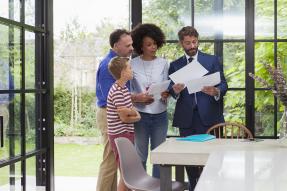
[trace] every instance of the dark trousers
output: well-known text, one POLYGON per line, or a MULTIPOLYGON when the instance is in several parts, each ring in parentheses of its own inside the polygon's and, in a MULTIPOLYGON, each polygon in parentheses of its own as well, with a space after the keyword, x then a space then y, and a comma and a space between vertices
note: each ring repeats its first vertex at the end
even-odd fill
MULTIPOLYGON (((187 128, 179 128, 180 136, 183 137, 196 134, 202 134, 207 132, 205 131, 209 128, 205 126, 202 123, 197 109, 196 108, 193 112, 192 123, 191 127, 187 128)), ((186 166, 185 168, 188 176, 189 184, 189 191, 193 191, 195 187, 201 173, 202 169, 202 167, 200 166, 186 166)))

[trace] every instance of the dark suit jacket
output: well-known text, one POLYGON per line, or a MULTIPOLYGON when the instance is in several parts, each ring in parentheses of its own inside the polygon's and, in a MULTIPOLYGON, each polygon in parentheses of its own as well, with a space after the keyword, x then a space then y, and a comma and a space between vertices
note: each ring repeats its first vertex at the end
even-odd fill
MULTIPOLYGON (((210 96, 202 92, 197 92, 196 94, 197 98, 197 102, 198 112, 200 116, 202 123, 206 126, 211 126, 220 122, 224 122, 223 111, 223 97, 226 93, 228 87, 223 72, 223 68, 219 61, 218 57, 211 55, 206 54, 199 51, 198 54, 198 62, 205 68, 209 71, 206 75, 214 73, 220 71, 221 83, 215 86, 220 89, 220 98, 217 102, 214 97, 215 96, 210 96)), ((186 87, 180 94, 176 104, 173 122, 173 127, 186 128, 191 128, 192 124, 193 109, 195 106, 195 94, 189 94, 186 87)), ((169 74, 171 74, 183 67, 187 64, 186 56, 185 55, 174 61, 170 63, 169 74)), ((171 93, 175 98, 176 96, 171 89, 171 93)))

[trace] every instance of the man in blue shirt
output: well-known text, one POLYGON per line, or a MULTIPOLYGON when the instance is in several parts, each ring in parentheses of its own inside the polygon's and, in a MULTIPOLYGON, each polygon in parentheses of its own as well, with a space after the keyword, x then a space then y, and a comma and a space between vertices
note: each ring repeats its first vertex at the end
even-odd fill
MULTIPOLYGON (((117 29, 111 33, 109 39, 111 48, 109 52, 106 56, 101 62, 98 69, 96 79, 96 85, 97 107, 98 105, 96 117, 97 122, 97 126, 101 131, 103 143, 104 145, 103 160, 100 166, 98 178, 97 183, 97 191, 117 191, 117 165, 114 154, 109 144, 107 133, 107 123, 106 110, 107 98, 109 90, 115 80, 109 72, 108 65, 111 59, 117 56, 124 57, 128 57, 132 54, 133 48, 132 44, 133 42, 129 32, 124 29, 117 29)), ((154 101, 151 96, 141 93, 143 94, 132 95, 132 102, 140 102, 145 104, 149 104, 154 101)))

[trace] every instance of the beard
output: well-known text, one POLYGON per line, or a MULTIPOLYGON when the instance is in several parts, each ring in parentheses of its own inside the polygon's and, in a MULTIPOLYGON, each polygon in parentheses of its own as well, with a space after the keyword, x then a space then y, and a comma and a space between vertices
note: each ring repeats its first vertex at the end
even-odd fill
POLYGON ((187 55, 191 56, 195 56, 198 50, 198 47, 194 48, 186 49, 184 50, 187 55))

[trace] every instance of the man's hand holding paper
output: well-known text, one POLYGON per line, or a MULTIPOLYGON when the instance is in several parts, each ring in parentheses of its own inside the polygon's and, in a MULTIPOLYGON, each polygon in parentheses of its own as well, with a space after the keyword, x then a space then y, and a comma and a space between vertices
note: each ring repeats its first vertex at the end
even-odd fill
POLYGON ((207 94, 212 96, 216 96, 218 93, 217 89, 214 86, 220 83, 220 73, 218 72, 209 75, 203 76, 208 73, 208 69, 207 71, 199 62, 194 60, 194 61, 175 72, 170 75, 169 76, 175 84, 173 88, 176 94, 180 93, 184 87, 186 86, 188 90, 189 94, 195 93, 201 91, 202 91, 207 94), (179 84, 185 84, 185 86, 180 85, 182 86, 179 86, 179 84))
POLYGON ((220 92, 220 91, 217 87, 211 86, 204 86, 201 91, 211 96, 219 96, 220 92))
MULTIPOLYGON (((210 88, 210 86, 214 86, 220 83, 220 74, 221 73, 218 72, 208 75, 202 77, 197 79, 191 80, 186 83, 186 87, 187 87, 189 94, 195 93, 204 90, 205 92, 203 93, 206 93, 210 95, 209 93, 214 90, 214 88, 210 88), (206 87, 205 89, 203 88, 206 87)), ((211 95, 214 96, 216 96, 215 95, 211 95)), ((211 93, 213 94, 213 92, 211 93)))
POLYGON ((173 90, 176 94, 178 94, 185 88, 185 84, 181 83, 176 83, 178 84, 175 84, 172 86, 173 90))

